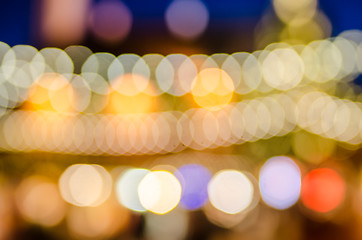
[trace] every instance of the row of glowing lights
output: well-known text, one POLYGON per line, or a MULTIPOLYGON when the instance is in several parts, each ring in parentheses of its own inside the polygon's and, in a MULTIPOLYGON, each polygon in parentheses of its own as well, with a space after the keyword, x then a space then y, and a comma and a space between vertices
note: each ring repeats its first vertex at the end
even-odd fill
POLYGON ((360 103, 327 95, 326 93, 314 90, 299 90, 242 101, 236 104, 231 104, 218 111, 209 111, 203 108, 191 109, 183 113, 175 111, 146 114, 122 115, 69 115, 55 112, 35 111, 16 111, 4 116, 0 122, 2 126, 0 148, 12 151, 31 151, 35 150, 53 152, 84 154, 105 154, 116 155, 149 154, 173 152, 179 152, 187 147, 198 150, 256 141, 260 139, 268 139, 275 136, 282 136, 291 132, 297 128, 303 129, 320 136, 353 144, 360 144, 362 140, 362 115, 360 103))
MULTIPOLYGON (((45 14, 42 17, 42 32, 46 40, 59 43, 80 42, 84 36, 87 28, 100 40, 106 43, 115 43, 120 42, 128 36, 131 30, 134 20, 132 12, 122 1, 112 0, 106 0, 100 1, 95 4, 90 4, 90 1, 83 1, 74 5, 73 1, 69 0, 59 2, 50 2, 44 3, 44 10, 45 14), (65 11, 68 13, 68 18, 65 22, 62 17, 65 11)), ((193 40, 201 36, 208 26, 209 20, 209 13, 208 8, 203 1, 195 0, 175 0, 170 2, 165 12, 164 20, 167 27, 171 34, 180 39, 188 41, 193 40)), ((291 3, 285 0, 275 0, 272 1, 275 12, 279 19, 289 26, 294 27, 307 26, 320 15, 317 5, 317 0, 302 0, 297 3, 291 3)))
MULTIPOLYGON (((223 104, 231 100, 233 93, 246 94, 256 90, 260 92, 269 92, 273 90, 289 90, 302 84, 319 83, 324 83, 328 81, 345 79, 349 81, 357 77, 362 69, 362 45, 354 41, 341 37, 332 39, 314 41, 307 45, 297 45, 291 46, 284 43, 275 43, 268 46, 263 50, 250 53, 243 52, 231 54, 216 54, 209 56, 200 54, 189 56, 181 54, 173 54, 166 56, 156 54, 148 54, 141 57, 134 54, 123 54, 117 57, 108 53, 93 53, 85 47, 79 46, 71 46, 64 50, 53 48, 45 48, 39 51, 30 46, 18 45, 11 48, 4 43, 0 43, 0 82, 2 86, 0 94, 0 107, 9 108, 18 106, 39 90, 52 99, 61 93, 64 97, 63 101, 70 102, 76 102, 72 109, 79 112, 84 112, 91 105, 101 106, 94 109, 88 109, 88 112, 100 112, 104 107, 104 102, 108 101, 108 95, 113 92, 126 97, 155 96, 166 93, 176 96, 181 96, 190 93, 194 96, 197 103, 202 106, 204 96, 209 100, 215 95, 221 98, 218 102, 210 103, 214 105, 223 104), (90 104, 95 100, 98 104, 90 104), (75 74, 75 70, 81 74, 75 74)), ((68 111, 67 107, 52 106, 57 110, 68 111)), ((40 102, 45 101, 41 96, 30 101, 40 102)))
POLYGON ((205 166, 198 164, 186 164, 177 169, 168 165, 158 166, 150 170, 141 168, 131 168, 124 170, 117 178, 113 187, 112 175, 100 165, 88 164, 78 164, 72 165, 65 170, 59 180, 58 185, 43 178, 33 176, 24 180, 17 189, 17 203, 21 213, 27 220, 46 226, 53 226, 59 223, 64 217, 66 207, 64 201, 74 206, 81 207, 99 207, 109 199, 113 188, 118 203, 125 208, 137 213, 150 212, 160 215, 166 214, 177 208, 191 211, 196 210, 203 210, 211 221, 216 216, 218 212, 230 217, 248 213, 258 204, 260 196, 265 204, 275 209, 282 210, 288 209, 297 203, 300 198, 304 207, 318 213, 329 213, 340 207, 346 197, 346 184, 344 180, 335 170, 328 168, 320 168, 312 170, 303 176, 297 163, 289 157, 283 156, 271 157, 261 168, 259 174, 259 184, 249 172, 232 169, 224 169, 212 174, 205 166))
POLYGON ((30 151, 35 150, 76 153, 138 154, 147 154, 167 152, 178 152, 187 147, 198 150, 229 145, 287 134, 295 128, 296 117, 292 114, 295 109, 296 105, 291 98, 283 94, 248 101, 243 101, 238 104, 228 106, 216 112, 203 109, 191 109, 183 113, 174 111, 149 114, 125 115, 69 115, 53 112, 39 112, 17 111, 3 117, 1 123, 3 127, 1 132, 3 140, 0 145, 4 149, 15 151, 30 151))
MULTIPOLYGON (((43 23, 42 32, 46 40, 59 43, 80 42, 84 36, 87 29, 91 31, 97 39, 109 44, 119 43, 125 39, 130 33, 134 19, 131 9, 124 3, 118 0, 103 0, 93 4, 88 0, 79 2, 75 5, 72 0, 67 0, 60 2, 44 2, 44 13, 41 23, 43 23), (63 16, 66 11, 68 14, 68 19, 64 20, 63 16)), ((198 0, 177 0, 171 1, 165 12, 165 23, 171 34, 180 39, 188 41, 199 37, 205 30, 209 21, 209 11, 203 2, 198 0)))

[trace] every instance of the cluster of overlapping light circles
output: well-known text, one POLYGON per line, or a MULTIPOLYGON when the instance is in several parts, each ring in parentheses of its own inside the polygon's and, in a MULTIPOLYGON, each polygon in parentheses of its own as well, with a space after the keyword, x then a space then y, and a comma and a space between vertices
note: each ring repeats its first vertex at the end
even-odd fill
POLYGON ((59 186, 61 194, 65 201, 77 206, 97 206, 103 203, 109 196, 111 192, 112 188, 112 180, 110 174, 104 168, 99 165, 80 164, 72 165, 65 170, 59 180, 59 186))
POLYGON ((234 89, 233 81, 228 74, 224 71, 220 69, 216 68, 208 68, 203 70, 197 75, 192 84, 191 92, 196 103, 203 108, 213 111, 218 110, 226 106, 231 100, 233 95, 234 89))
POLYGON ((354 145, 362 143, 361 105, 350 100, 333 97, 319 91, 302 89, 288 93, 275 94, 250 100, 246 100, 225 106, 217 111, 209 110, 202 108, 190 109, 183 113, 175 111, 146 114, 109 115, 101 114, 80 115, 56 111, 15 111, 7 113, 0 121, 2 126, 0 133, 0 147, 5 150, 20 151, 40 151, 98 155, 102 154, 111 155, 152 154, 170 152, 178 152, 188 147, 192 149, 199 150, 242 143, 247 141, 251 142, 261 139, 268 139, 275 136, 282 136, 291 132, 297 127, 329 139, 348 143, 354 145))
POLYGON ((170 212, 177 206, 187 210, 196 210, 204 207, 209 200, 213 207, 214 211, 220 211, 229 214, 236 214, 247 211, 254 207, 259 199, 255 195, 255 189, 256 185, 252 183, 253 179, 249 173, 243 173, 239 171, 230 169, 220 171, 213 176, 209 170, 202 165, 198 164, 186 164, 171 172, 173 167, 169 166, 157 167, 150 171, 146 169, 134 168, 128 169, 121 174, 117 179, 116 188, 117 198, 122 205, 135 212, 142 212, 147 211, 162 215, 170 212), (169 171, 158 169, 169 169, 169 171))
POLYGON ((202 108, 189 110, 184 113, 178 112, 165 112, 149 114, 115 115, 73 115, 66 113, 47 111, 39 111, 35 112, 21 111, 12 112, 2 119, 4 126, 1 132, 4 141, 0 143, 1 148, 21 151, 37 150, 44 151, 92 154, 111 154, 115 155, 130 154, 150 154, 166 152, 177 152, 187 147, 199 150, 203 149, 229 145, 243 141, 249 141, 283 135, 294 129, 296 122, 295 114, 293 114, 295 104, 291 98, 284 94, 280 94, 226 106, 218 111, 210 111, 202 108), (21 124, 21 134, 13 134, 15 130, 17 133, 21 124), (87 131, 87 129, 94 129, 94 131, 87 131))
POLYGON ((71 0, 66 0, 62 1, 49 1, 42 3, 42 7, 44 10, 40 16, 40 33, 43 41, 51 45, 66 46, 72 44, 82 42, 88 29, 99 40, 109 44, 119 43, 126 38, 130 31, 133 19, 131 11, 129 9, 123 2, 114 0, 103 0, 92 4, 92 1, 86 0, 76 1, 78 2, 73 4, 71 0), (67 18, 63 18, 65 13, 67 14, 67 18))
POLYGON ((278 17, 284 22, 291 25, 295 26, 299 26, 304 24, 312 19, 316 13, 317 9, 317 1, 315 0, 303 0, 296 3, 283 0, 274 0, 273 2, 273 6, 276 12, 278 17))
POLYGON ((138 194, 138 186, 140 182, 146 174, 150 172, 149 170, 145 169, 140 169, 132 168, 134 169, 129 169, 124 172, 119 178, 117 182, 116 189, 117 196, 120 203, 133 211, 139 212, 143 212, 147 210, 142 206, 142 205, 139 199, 138 194))
POLYGON ((295 44, 306 44, 312 41, 330 37, 332 32, 332 25, 329 19, 322 11, 318 9, 318 0, 306 0, 298 1, 298 3, 284 0, 273 0, 272 4, 274 12, 270 11, 262 17, 258 25, 258 29, 256 39, 256 47, 261 48, 272 41, 278 41, 295 44))
POLYGON ((307 93, 301 97, 297 104, 299 115, 298 125, 302 128, 324 137, 334 139, 352 144, 356 144, 360 143, 362 138, 360 130, 361 126, 360 115, 361 117, 361 107, 359 103, 344 99, 340 99, 336 97, 327 95, 326 93, 318 91, 313 91, 307 93), (307 109, 306 106, 310 106, 307 109))
MULTIPOLYGON (((165 93, 180 97, 188 93, 192 93, 197 104, 208 109, 229 103, 233 93, 246 94, 254 91, 269 92, 274 89, 284 91, 289 90, 304 84, 322 83, 339 80, 350 81, 357 77, 361 70, 361 43, 356 33, 346 32, 335 38, 315 41, 305 45, 290 45, 283 43, 275 43, 268 46, 263 50, 251 53, 217 54, 209 56, 199 54, 188 56, 180 54, 173 54, 166 56, 155 54, 140 56, 133 54, 123 54, 117 57, 108 53, 92 53, 89 49, 79 46, 71 46, 64 50, 53 48, 44 48, 39 51, 33 47, 25 45, 17 45, 11 48, 5 43, 0 43, 0 57, 1 81, 0 104, 2 108, 12 108, 20 106, 26 101, 40 109, 50 109, 92 113, 97 113, 105 110, 107 105, 117 105, 111 101, 121 101, 120 106, 127 106, 126 102, 136 102, 132 108, 121 108, 109 107, 115 112, 126 113, 141 106, 147 106, 147 102, 151 101, 154 108, 156 104, 152 97, 165 93), (58 101, 71 102, 62 108, 58 101), (131 98, 136 101, 126 101, 131 98)), ((138 109, 138 112, 148 112, 156 109, 138 109)))

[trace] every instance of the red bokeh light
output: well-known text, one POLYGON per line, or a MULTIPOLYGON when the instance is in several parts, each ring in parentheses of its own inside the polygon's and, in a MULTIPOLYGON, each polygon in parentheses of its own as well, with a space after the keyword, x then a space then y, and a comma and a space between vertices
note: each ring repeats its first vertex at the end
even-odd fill
POLYGON ((340 205, 344 199, 346 190, 345 183, 341 176, 338 173, 331 169, 325 168, 321 168, 310 171, 304 178, 302 183, 301 198, 302 201, 305 206, 317 212, 328 212, 334 209, 340 205))

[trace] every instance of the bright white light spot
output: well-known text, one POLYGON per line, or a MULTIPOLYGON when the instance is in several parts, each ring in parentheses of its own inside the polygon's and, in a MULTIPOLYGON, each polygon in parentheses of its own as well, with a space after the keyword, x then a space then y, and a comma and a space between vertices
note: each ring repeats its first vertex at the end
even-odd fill
POLYGON ((295 164, 293 160, 287 157, 283 156, 277 156, 269 159, 263 166, 260 172, 259 179, 259 183, 261 195, 264 202, 270 206, 280 210, 288 208, 295 204, 298 199, 300 194, 301 182, 301 175, 299 167, 295 164))
POLYGON ((141 204, 139 200, 137 189, 139 184, 144 176, 151 171, 144 169, 130 169, 121 175, 117 182, 116 189, 117 197, 120 203, 126 207, 134 211, 137 211, 142 212, 147 210, 141 205, 141 204))
POLYGON ((175 208, 178 204, 180 200, 181 196, 181 186, 177 178, 167 171, 154 171, 149 173, 143 178, 139 184, 138 189, 139 198, 142 206, 148 210, 157 214, 164 214, 170 211, 175 208))
POLYGON ((223 212, 231 214, 236 214, 244 210, 250 206, 252 202, 254 193, 254 189, 252 184, 250 180, 242 173, 238 171, 234 170, 222 170, 215 175, 211 180, 208 186, 208 190, 209 196, 210 201, 213 206, 223 212))

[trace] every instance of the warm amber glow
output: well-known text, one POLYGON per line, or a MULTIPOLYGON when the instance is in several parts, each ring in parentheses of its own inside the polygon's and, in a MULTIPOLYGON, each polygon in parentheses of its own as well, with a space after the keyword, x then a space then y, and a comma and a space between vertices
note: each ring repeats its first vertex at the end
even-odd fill
POLYGON ((104 202, 109 196, 111 192, 112 184, 111 177, 107 170, 102 167, 98 165, 92 164, 76 164, 70 166, 64 171, 59 180, 59 184, 60 192, 64 200, 76 206, 93 206, 91 207, 98 206, 104 202))
POLYGON ((61 197, 56 184, 45 178, 38 176, 33 176, 23 180, 17 189, 16 194, 16 202, 18 206, 20 214, 27 220, 31 222, 39 224, 47 227, 56 225, 62 220, 64 216, 66 211, 66 207, 65 203, 61 197))
POLYGON ((202 107, 213 111, 218 110, 224 107, 231 101, 233 94, 234 89, 234 85, 232 80, 230 76, 224 71, 220 69, 216 68, 208 68, 201 71, 194 80, 192 85, 192 89, 191 91, 194 99, 197 104, 202 107))
POLYGON ((131 219, 131 215, 129 211, 125 208, 118 204, 117 204, 115 200, 111 198, 102 204, 96 207, 75 207, 73 206, 70 208, 66 217, 66 224, 71 235, 78 239, 109 239, 116 234, 124 231, 129 228, 131 219))
POLYGON ((149 83, 148 79, 140 75, 134 74, 126 74, 115 79, 112 83, 112 88, 109 97, 108 112, 112 113, 121 114, 142 113, 146 113, 151 112, 154 108, 156 100, 152 93, 154 90, 149 83))
POLYGON ((48 73, 43 75, 30 87, 28 95, 28 102, 25 107, 26 108, 32 110, 42 110, 51 111, 68 112, 73 110, 72 103, 74 96, 73 88, 67 79, 63 76, 59 74, 55 73, 48 73))

